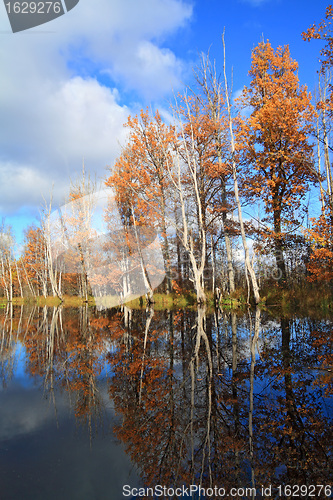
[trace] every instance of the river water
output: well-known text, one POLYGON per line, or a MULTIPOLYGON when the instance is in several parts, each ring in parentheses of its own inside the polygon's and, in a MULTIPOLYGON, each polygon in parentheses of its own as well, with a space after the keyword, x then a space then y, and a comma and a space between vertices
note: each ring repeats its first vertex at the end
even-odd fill
POLYGON ((242 312, 194 310, 166 311, 119 309, 14 307, 6 306, 0 313, 0 500, 119 500, 125 498, 196 498, 207 498, 333 498, 333 318, 303 317, 260 311, 242 312))

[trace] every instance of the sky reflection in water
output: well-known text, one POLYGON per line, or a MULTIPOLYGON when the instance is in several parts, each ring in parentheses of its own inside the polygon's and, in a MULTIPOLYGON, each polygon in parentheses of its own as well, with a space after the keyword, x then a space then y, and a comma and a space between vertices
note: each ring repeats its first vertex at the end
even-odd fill
POLYGON ((268 316, 262 313, 240 314, 227 312, 130 310, 126 308, 101 311, 86 308, 74 309, 34 309, 9 308, 0 312, 0 329, 1 337, 0 366, 3 385, 0 391, 0 465, 1 499, 81 499, 121 499, 123 485, 154 487, 159 484, 173 487, 194 484, 206 487, 222 486, 226 488, 287 484, 329 484, 333 468, 332 447, 333 337, 332 321, 268 316))

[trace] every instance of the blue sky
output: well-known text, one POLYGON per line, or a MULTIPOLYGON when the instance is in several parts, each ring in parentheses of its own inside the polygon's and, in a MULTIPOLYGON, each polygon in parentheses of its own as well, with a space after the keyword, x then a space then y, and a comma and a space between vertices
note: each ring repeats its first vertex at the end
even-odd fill
POLYGON ((0 79, 0 216, 14 227, 19 242, 22 238, 22 229, 35 220, 43 203, 43 197, 48 200, 52 191, 55 206, 64 203, 70 179, 75 179, 81 170, 83 158, 87 170, 98 177, 106 177, 106 167, 112 165, 126 139, 126 132, 122 126, 128 116, 147 106, 158 107, 167 116, 169 100, 174 92, 181 91, 192 80, 192 67, 197 63, 199 53, 210 51, 211 57, 216 58, 218 69, 222 70, 222 56, 221 35, 225 26, 228 71, 233 67, 233 90, 235 94, 249 81, 247 75, 251 62, 251 51, 264 36, 274 46, 289 44, 292 57, 299 61, 299 79, 312 90, 316 83, 319 51, 322 46, 321 41, 303 42, 301 32, 324 17, 327 2, 321 0, 81 0, 79 4, 67 14, 47 24, 25 32, 12 34, 4 5, 0 4, 0 63, 2 69, 0 79))

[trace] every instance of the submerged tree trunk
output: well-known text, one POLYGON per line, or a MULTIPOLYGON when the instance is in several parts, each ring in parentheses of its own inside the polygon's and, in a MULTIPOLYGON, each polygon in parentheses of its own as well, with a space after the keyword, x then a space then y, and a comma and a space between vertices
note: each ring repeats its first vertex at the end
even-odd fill
POLYGON ((142 398, 143 382, 143 376, 145 363, 146 349, 149 330, 150 325, 154 314, 154 311, 152 307, 151 307, 147 309, 146 314, 147 312, 145 328, 144 342, 142 358, 140 376, 139 398, 139 405, 141 405, 142 398))
POLYGON ((251 466, 251 484, 252 488, 255 488, 255 474, 254 451, 254 438, 253 425, 254 403, 254 386, 255 370, 256 356, 255 358, 257 344, 259 336, 261 311, 260 308, 256 307, 255 315, 255 319, 254 332, 251 341, 251 348, 250 346, 251 354, 250 377, 249 411, 249 418, 248 422, 249 436, 250 468, 251 466))

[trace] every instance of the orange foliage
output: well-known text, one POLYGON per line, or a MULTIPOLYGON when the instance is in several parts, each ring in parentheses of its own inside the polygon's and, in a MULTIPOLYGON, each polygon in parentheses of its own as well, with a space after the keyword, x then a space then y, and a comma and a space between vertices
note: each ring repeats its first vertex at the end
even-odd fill
POLYGON ((316 179, 312 171, 312 149, 307 138, 312 130, 314 111, 310 101, 311 97, 306 88, 300 86, 297 74, 298 64, 290 58, 289 46, 279 47, 275 52, 268 41, 259 44, 252 53, 252 65, 249 73, 252 78, 250 87, 244 89, 240 101, 243 106, 250 106, 252 111, 250 117, 241 121, 239 137, 239 148, 243 154, 244 169, 243 174, 243 188, 248 197, 261 197, 265 204, 267 213, 272 212, 277 215, 283 213, 290 217, 295 211, 308 188, 308 182, 316 179))
POLYGON ((321 51, 322 60, 321 61, 323 69, 328 66, 332 66, 333 62, 333 41, 331 28, 333 17, 333 9, 332 5, 328 5, 326 9, 325 15, 325 19, 321 21, 317 27, 315 24, 309 27, 307 31, 302 33, 303 40, 310 41, 314 39, 326 40, 326 45, 321 51))
POLYGON ((148 113, 142 110, 139 117, 129 117, 126 125, 130 130, 129 143, 116 162, 112 170, 112 174, 106 181, 106 185, 115 188, 118 198, 120 211, 125 219, 132 218, 131 208, 136 209, 136 222, 140 225, 149 222, 153 224, 157 223, 165 232, 165 218, 166 192, 168 188, 167 169, 167 161, 171 163, 170 146, 173 139, 173 128, 164 125, 158 111, 152 119, 148 113))
POLYGON ((317 220, 313 218, 313 225, 312 229, 308 231, 308 237, 311 243, 311 253, 307 268, 310 274, 307 280, 311 282, 330 283, 333 279, 333 229, 331 219, 328 213, 323 212, 317 220))
POLYGON ((241 161, 243 165, 242 178, 243 194, 250 200, 263 200, 267 216, 264 220, 272 223, 271 240, 273 242, 275 258, 281 281, 286 279, 286 268, 283 251, 286 231, 290 231, 299 224, 298 218, 301 202, 309 188, 309 183, 318 180, 313 168, 312 147, 309 143, 308 139, 313 127, 314 110, 310 101, 311 97, 306 88, 300 86, 297 72, 299 64, 291 58, 288 46, 279 47, 275 52, 268 41, 259 44, 252 53, 252 65, 249 73, 252 78, 250 87, 245 88, 239 100, 243 106, 251 109, 251 116, 240 119, 238 138, 238 147, 241 161))

